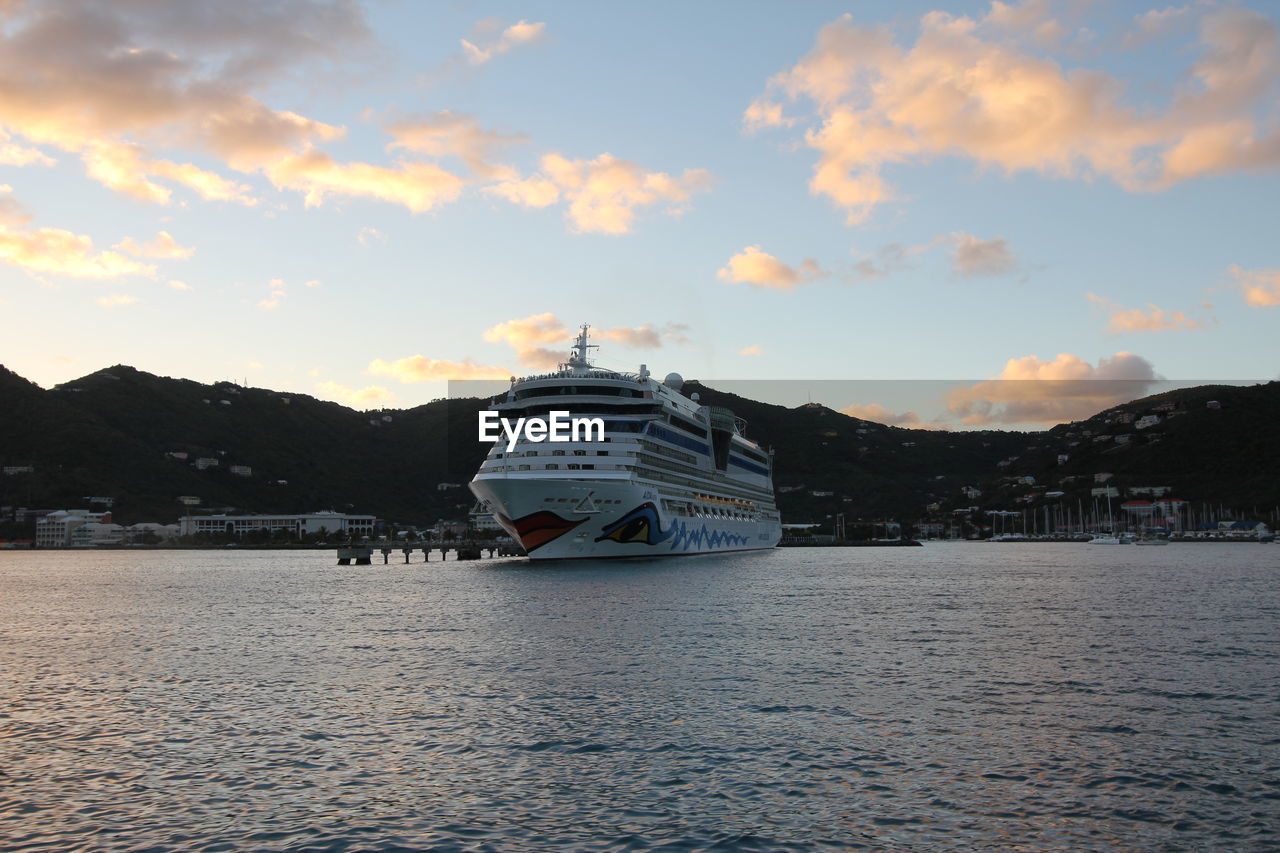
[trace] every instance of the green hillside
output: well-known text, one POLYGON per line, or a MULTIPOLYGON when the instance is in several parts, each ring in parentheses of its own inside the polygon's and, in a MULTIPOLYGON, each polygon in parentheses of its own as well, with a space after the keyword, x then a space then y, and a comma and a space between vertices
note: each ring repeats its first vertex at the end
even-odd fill
MULTIPOLYGON (((52 508, 85 506, 88 496, 112 496, 117 521, 172 520, 180 514, 179 495, 199 496, 204 511, 305 512, 323 509, 369 513, 398 522, 423 523, 462 516, 472 503, 465 487, 487 449, 474 439, 481 399, 441 400, 411 409, 361 412, 304 395, 154 376, 125 366, 115 366, 46 390, 0 367, 0 464, 35 469, 0 477, 0 506, 52 508), (218 460, 217 466, 198 471, 199 458, 218 460), (250 477, 231 473, 232 465, 252 468, 250 477)), ((822 520, 839 512, 854 519, 943 517, 956 507, 1040 507, 1047 501, 1085 498, 1099 472, 1111 473, 1117 487, 1168 486, 1185 499, 1242 508, 1280 505, 1280 383, 1245 387, 1207 386, 1146 398, 1046 432, 948 432, 897 428, 860 420, 814 404, 789 408, 752 401, 690 382, 685 389, 709 404, 728 406, 748 422, 748 436, 774 449, 779 502, 788 520, 822 520), (1161 423, 1139 430, 1134 422, 1164 406, 1161 423), (960 492, 967 485, 983 491, 976 499, 960 492)))

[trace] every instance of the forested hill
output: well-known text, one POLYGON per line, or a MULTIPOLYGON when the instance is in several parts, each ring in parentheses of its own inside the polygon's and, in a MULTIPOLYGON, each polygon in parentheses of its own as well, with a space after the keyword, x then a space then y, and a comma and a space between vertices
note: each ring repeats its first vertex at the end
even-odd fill
MULTIPOLYGON (((476 441, 476 413, 484 404, 478 399, 439 401, 409 409, 361 412, 304 395, 154 376, 126 366, 115 366, 46 390, 0 367, 0 464, 21 469, 0 478, 0 505, 46 508, 80 507, 91 496, 113 497, 117 521, 171 520, 180 514, 179 495, 199 496, 203 507, 255 512, 356 511, 412 524, 461 517, 472 503, 465 487, 487 449, 476 441), (199 470, 197 459, 217 459, 218 465, 199 470), (249 476, 233 474, 232 466, 248 466, 249 476)), ((1170 485, 1186 499, 1240 506, 1280 504, 1279 385, 1187 389, 1127 404, 1083 422, 1043 432, 941 432, 890 427, 849 417, 818 405, 788 408, 751 401, 689 382, 684 391, 699 391, 704 403, 728 406, 747 421, 749 436, 776 449, 775 478, 785 517, 804 521, 843 511, 850 517, 922 519, 928 506, 989 505, 1028 495, 1022 479, 1033 476, 1039 489, 1087 490, 1096 472, 1107 471, 1122 485, 1170 485), (1133 422, 1155 408, 1165 407, 1159 424, 1138 430, 1133 422), (981 499, 969 499, 960 490, 967 485, 983 490, 981 499)))

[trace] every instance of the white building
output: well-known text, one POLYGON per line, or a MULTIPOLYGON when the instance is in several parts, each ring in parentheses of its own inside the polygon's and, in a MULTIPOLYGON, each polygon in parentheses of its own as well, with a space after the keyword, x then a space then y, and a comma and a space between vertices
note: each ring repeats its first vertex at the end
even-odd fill
POLYGON ((69 546, 74 547, 95 547, 101 545, 115 545, 122 544, 124 540, 125 527, 111 522, 90 521, 78 526, 71 532, 69 546))
POLYGON ((164 524, 153 522, 140 522, 126 527, 125 534, 128 541, 135 542, 139 541, 149 534, 154 536, 161 541, 173 538, 179 535, 181 527, 177 524, 164 524))
POLYGON ((228 468, 231 474, 242 477, 248 477, 252 476, 252 467, 245 465, 232 465, 228 468))
POLYGON ((183 517, 180 522, 180 533, 185 536, 195 533, 222 536, 228 535, 237 536, 264 529, 273 531, 282 530, 297 535, 318 533, 323 529, 326 533, 338 536, 372 536, 375 524, 375 516, 353 515, 331 512, 318 512, 298 515, 205 515, 183 517))
POLYGON ((469 514, 469 524, 474 529, 480 531, 500 533, 502 529, 488 506, 478 501, 469 514))
POLYGON ((217 458, 207 457, 201 457, 196 459, 194 464, 197 469, 202 471, 207 469, 207 468, 219 466, 220 462, 217 458))
POLYGON ((36 548, 57 548, 68 547, 73 544, 73 536, 78 528, 91 522, 111 524, 111 512, 97 513, 82 509, 75 510, 59 510, 45 515, 36 522, 36 548))

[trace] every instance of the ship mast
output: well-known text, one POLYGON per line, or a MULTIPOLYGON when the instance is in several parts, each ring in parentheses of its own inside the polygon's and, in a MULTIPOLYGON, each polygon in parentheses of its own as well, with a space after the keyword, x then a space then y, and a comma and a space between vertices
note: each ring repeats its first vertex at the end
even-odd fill
POLYGON ((583 324, 571 349, 569 359, 563 366, 567 369, 589 369, 591 365, 588 359, 588 350, 599 346, 587 343, 589 324, 583 324))

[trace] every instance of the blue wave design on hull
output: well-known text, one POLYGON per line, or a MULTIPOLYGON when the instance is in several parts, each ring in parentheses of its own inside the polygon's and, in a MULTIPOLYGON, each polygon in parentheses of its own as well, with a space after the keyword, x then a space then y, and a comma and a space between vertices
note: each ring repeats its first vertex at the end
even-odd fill
POLYGON ((673 533, 671 548, 675 550, 683 545, 683 550, 687 551, 693 548, 698 548, 705 542, 706 546, 713 549, 730 545, 745 546, 751 541, 749 536, 735 534, 713 529, 709 530, 705 524, 700 525, 697 530, 690 530, 690 526, 676 519, 669 533, 673 533))
POLYGON ((616 521, 606 525, 595 541, 610 540, 623 544, 645 544, 651 546, 670 541, 670 550, 715 549, 730 546, 747 546, 751 540, 750 536, 735 534, 710 528, 704 523, 695 528, 676 518, 667 530, 662 530, 657 509, 652 503, 645 503, 635 508, 616 521))

